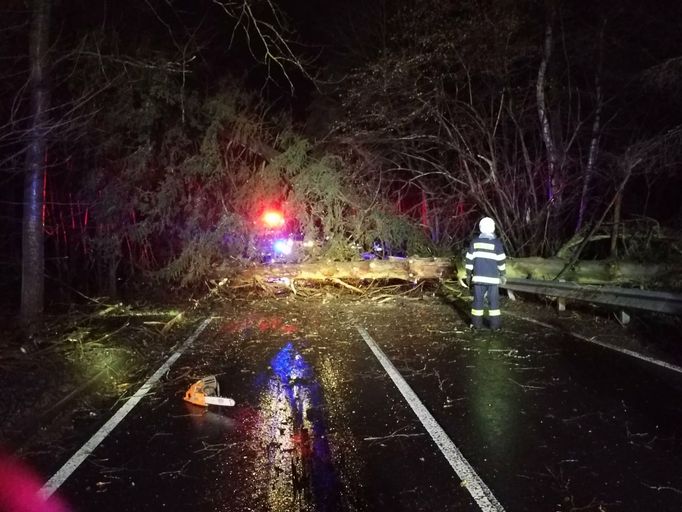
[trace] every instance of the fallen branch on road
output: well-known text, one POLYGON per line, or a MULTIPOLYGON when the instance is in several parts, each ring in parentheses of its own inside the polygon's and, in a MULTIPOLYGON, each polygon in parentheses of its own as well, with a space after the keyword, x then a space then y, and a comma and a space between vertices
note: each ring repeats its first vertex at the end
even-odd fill
POLYGON ((378 436, 366 437, 362 439, 365 441, 378 441, 385 440, 402 437, 405 438, 413 437, 417 437, 425 435, 424 433, 413 433, 411 434, 392 434, 385 436, 378 436))

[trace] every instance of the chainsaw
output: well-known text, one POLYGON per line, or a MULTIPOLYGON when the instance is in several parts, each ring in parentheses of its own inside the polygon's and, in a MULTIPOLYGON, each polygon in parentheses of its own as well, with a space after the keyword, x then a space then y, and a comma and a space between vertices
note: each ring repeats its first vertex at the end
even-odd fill
POLYGON ((220 387, 216 377, 212 375, 203 378, 191 385, 184 395, 184 400, 195 405, 206 407, 209 405, 226 406, 230 407, 236 405, 233 399, 220 396, 220 387))

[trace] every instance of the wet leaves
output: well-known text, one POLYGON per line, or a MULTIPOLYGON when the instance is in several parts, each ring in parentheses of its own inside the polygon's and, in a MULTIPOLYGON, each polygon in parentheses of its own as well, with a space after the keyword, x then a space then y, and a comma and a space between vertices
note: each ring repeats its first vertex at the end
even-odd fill
POLYGON ((38 335, 40 342, 29 351, 21 352, 16 344, 9 343, 0 348, 0 359, 4 364, 4 371, 0 373, 0 384, 7 395, 17 398, 10 403, 3 401, 0 410, 3 420, 0 426, 0 440, 6 445, 28 450, 36 442, 36 450, 41 443, 52 443, 52 436, 59 436, 59 431, 69 427, 69 417, 76 415, 84 399, 96 404, 106 404, 122 395, 143 376, 148 364, 169 347, 168 340, 161 339, 159 329, 146 325, 150 318, 164 319, 174 312, 152 309, 138 309, 119 303, 90 311, 75 312, 66 316, 49 318, 38 335), (39 428, 43 425, 50 425, 50 429, 39 428))

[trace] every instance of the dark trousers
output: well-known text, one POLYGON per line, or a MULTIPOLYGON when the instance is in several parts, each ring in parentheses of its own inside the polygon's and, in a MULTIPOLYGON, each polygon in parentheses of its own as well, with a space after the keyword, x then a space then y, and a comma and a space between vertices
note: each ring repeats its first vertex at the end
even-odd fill
POLYGON ((487 297, 488 307, 489 327, 493 329, 499 328, 501 324, 501 316, 499 294, 499 286, 495 284, 473 284, 473 301, 471 313, 472 317, 472 324, 475 328, 479 328, 483 326, 483 320, 486 299, 487 297))

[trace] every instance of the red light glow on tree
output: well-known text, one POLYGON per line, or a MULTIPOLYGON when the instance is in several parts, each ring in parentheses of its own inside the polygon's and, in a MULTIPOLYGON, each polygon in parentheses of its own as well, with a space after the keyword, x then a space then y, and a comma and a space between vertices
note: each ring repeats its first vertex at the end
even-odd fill
POLYGON ((268 210, 264 212, 261 218, 263 223, 267 228, 274 229, 283 227, 285 223, 284 217, 281 212, 272 210, 268 210))

